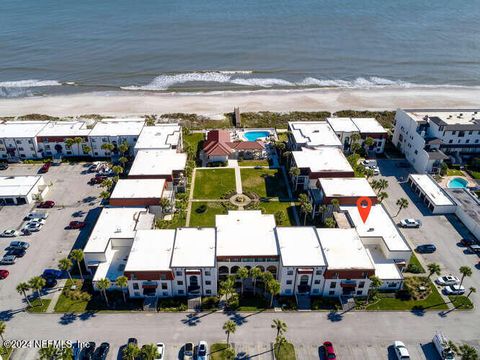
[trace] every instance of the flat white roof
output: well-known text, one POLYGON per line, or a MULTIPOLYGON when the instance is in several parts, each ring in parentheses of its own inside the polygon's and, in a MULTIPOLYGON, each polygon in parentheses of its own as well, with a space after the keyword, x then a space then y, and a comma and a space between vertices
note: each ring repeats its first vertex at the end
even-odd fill
POLYGON ((480 109, 471 109, 467 110, 417 110, 405 110, 405 112, 417 121, 424 121, 424 118, 427 116, 431 118, 436 117, 444 122, 449 125, 477 125, 477 122, 480 121, 480 109))
POLYGON ((175 236, 175 229, 162 229, 160 230, 141 230, 137 231, 128 259, 125 269, 125 271, 169 271, 173 251, 175 236))
POLYGON ((135 145, 135 149, 139 150, 142 149, 170 149, 175 146, 179 143, 181 131, 181 127, 177 124, 160 124, 162 125, 150 126, 145 126, 142 131, 135 145))
POLYGON ((376 193, 374 191, 371 187, 368 181, 364 178, 320 178, 318 181, 326 197, 363 197, 361 196, 370 197, 376 197, 376 193))
POLYGON ((97 281, 106 278, 114 281, 120 276, 124 274, 124 269, 130 250, 130 246, 118 246, 110 250, 108 260, 100 263, 99 263, 94 275, 93 281, 97 281))
POLYGON ((116 184, 110 198, 112 199, 123 198, 131 199, 140 198, 161 198, 165 185, 165 179, 120 179, 116 184))
POLYGON ((108 119, 97 122, 91 131, 89 136, 139 136, 145 123, 145 119, 141 118, 129 118, 127 119, 108 119))
POLYGON ((289 127, 294 137, 297 144, 310 147, 327 146, 332 146, 341 147, 342 145, 338 137, 335 133, 330 125, 325 121, 311 121, 307 122, 289 122, 289 127))
POLYGON ((278 243, 280 250, 282 265, 286 267, 290 266, 295 267, 309 266, 313 267, 326 265, 325 259, 316 231, 314 227, 276 227, 278 243))
POLYGON ((404 239, 399 232, 396 226, 393 222, 390 217, 381 204, 372 206, 366 222, 364 223, 360 216, 359 212, 356 206, 341 206, 340 209, 348 212, 360 237, 364 238, 374 238, 381 237, 387 247, 390 251, 411 251, 404 239))
POLYGON ((50 121, 36 136, 50 137, 61 136, 68 136, 72 137, 81 136, 88 136, 92 130, 87 128, 88 124, 86 121, 55 121, 57 122, 50 121))
POLYGON ((4 122, 0 122, 0 138, 31 138, 36 137, 39 132, 47 125, 48 121, 6 121, 4 122))
POLYGON ((309 168, 311 172, 353 172, 353 170, 345 156, 340 149, 333 147, 320 147, 322 148, 312 149, 302 148, 301 151, 293 151, 292 154, 298 168, 309 168))
POLYGON ((374 265, 375 269, 375 275, 382 280, 401 280, 403 277, 398 268, 394 260, 390 259, 386 259, 380 251, 371 247, 367 247, 367 251, 374 265))
POLYGON ((192 267, 215 267, 215 257, 216 237, 214 228, 177 228, 176 233, 173 254, 170 266, 173 268, 192 267))
POLYGON ((137 207, 113 207, 111 208, 103 208, 94 228, 84 249, 84 253, 102 253, 106 250, 109 240, 113 238, 134 238, 137 221, 141 212, 146 210, 145 208, 137 207))
POLYGON ((0 176, 0 196, 2 197, 25 196, 29 194, 34 186, 42 179, 42 176, 38 175, 36 176, 0 176))
POLYGON ((361 133, 385 133, 387 132, 380 124, 375 118, 351 118, 352 121, 361 133))
POLYGON ((328 270, 366 269, 374 269, 374 266, 363 244, 355 230, 356 229, 335 229, 319 228, 317 231, 324 254, 327 261, 328 270))
POLYGON ((176 150, 140 150, 136 155, 131 168, 129 172, 129 176, 142 175, 171 175, 173 171, 181 171, 185 169, 187 158, 187 154, 183 153, 177 153, 176 150))
POLYGON ((273 215, 262 214, 260 210, 248 211, 235 211, 229 210, 227 215, 216 215, 217 241, 217 256, 278 256, 278 251, 275 233, 274 229, 276 225, 273 215))
POLYGON ((327 118, 327 122, 328 122, 335 132, 349 132, 347 133, 359 132, 359 130, 355 124, 353 122, 351 118, 347 117, 334 117, 332 118, 327 118))
POLYGON ((431 203, 435 206, 446 206, 455 205, 455 203, 451 200, 447 194, 433 179, 433 178, 426 174, 410 174, 409 176, 428 198, 431 203))

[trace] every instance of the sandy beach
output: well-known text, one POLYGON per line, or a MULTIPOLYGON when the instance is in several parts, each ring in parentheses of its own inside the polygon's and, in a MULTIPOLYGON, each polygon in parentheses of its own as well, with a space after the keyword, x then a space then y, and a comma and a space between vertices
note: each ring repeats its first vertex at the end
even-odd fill
POLYGON ((342 89, 290 90, 269 90, 250 92, 214 92, 198 94, 180 93, 130 92, 109 92, 7 99, 0 99, 0 116, 15 116, 36 113, 46 114, 54 116, 76 116, 84 114, 99 114, 107 116, 157 114, 181 112, 202 114, 212 116, 232 111, 234 106, 239 106, 241 111, 275 111, 279 112, 300 111, 335 111, 347 109, 364 110, 393 110, 399 108, 479 108, 480 88, 471 88, 408 88, 342 89))

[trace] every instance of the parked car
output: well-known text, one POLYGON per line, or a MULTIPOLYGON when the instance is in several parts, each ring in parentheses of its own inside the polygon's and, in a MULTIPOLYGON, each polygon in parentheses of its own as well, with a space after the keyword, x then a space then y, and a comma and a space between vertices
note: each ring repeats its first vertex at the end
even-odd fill
POLYGON ((469 246, 477 244, 477 241, 475 239, 471 238, 463 238, 460 242, 461 245, 464 246, 469 247, 469 246))
POLYGON ((48 217, 48 213, 43 211, 36 211, 28 214, 24 219, 26 220, 30 220, 38 218, 41 219, 47 219, 48 217))
POLYGON ((455 353, 451 347, 450 347, 448 339, 441 333, 438 333, 433 337, 432 341, 434 345, 442 360, 455 360, 455 353))
POLYGON ((53 278, 48 277, 46 278, 45 279, 45 283, 44 288, 52 288, 56 286, 57 284, 57 280, 53 278))
POLYGON ((0 262, 0 264, 5 265, 10 265, 15 263, 16 261, 16 256, 14 255, 4 255, 4 256, 0 262))
POLYGON ((55 202, 51 200, 46 200, 48 201, 40 202, 37 207, 40 208, 51 208, 55 206, 55 202))
POLYGON ((106 342, 102 342, 98 348, 96 350, 94 355, 94 359, 103 360, 107 359, 110 347, 110 344, 106 342))
POLYGON ((156 360, 164 360, 165 358, 165 347, 164 343, 157 343, 157 351, 159 355, 154 359, 156 360))
POLYGON ((185 344, 183 348, 183 360, 193 360, 194 352, 194 344, 190 342, 189 342, 185 344))
POLYGON ((9 271, 4 269, 0 269, 0 280, 2 280, 8 277, 9 273, 9 271))
POLYGON ((42 228, 43 224, 35 222, 31 222, 27 223, 23 229, 24 229, 30 232, 36 232, 40 230, 42 228))
POLYGON ((396 356, 398 360, 410 360, 410 356, 408 350, 403 342, 399 341, 395 341, 394 344, 394 348, 396 356))
POLYGON ((85 227, 86 225, 86 223, 81 221, 71 221, 68 226, 68 229, 81 229, 85 227))
POLYGON ((408 218, 400 221, 399 225, 404 228, 419 228, 421 225, 421 221, 416 219, 408 218))
POLYGON ((12 241, 9 245, 8 249, 24 249, 24 250, 28 249, 30 245, 28 242, 20 241, 12 241))
POLYGON ((361 164, 366 167, 371 166, 377 166, 377 161, 373 159, 367 159, 363 160, 361 164))
POLYGON ((200 341, 197 348, 197 360, 207 360, 209 359, 208 352, 208 345, 206 341, 200 341))
POLYGON ((443 290, 446 295, 462 295, 465 293, 465 289, 463 285, 449 285, 451 286, 446 286, 443 290))
POLYGON ((44 173, 48 172, 49 169, 51 165, 51 162, 45 162, 42 167, 41 167, 39 171, 40 173, 44 173))
POLYGON ((26 253, 27 252, 23 249, 11 249, 7 251, 6 255, 13 255, 19 258, 23 257, 26 253))
POLYGON ((0 170, 4 170, 8 169, 9 166, 8 163, 2 162, 0 164, 0 170))
POLYGON ((46 279, 49 278, 58 279, 62 277, 63 276, 63 272, 61 270, 51 269, 45 269, 42 274, 42 277, 46 279))
POLYGON ((444 275, 446 276, 441 276, 436 279, 435 282, 439 285, 443 286, 456 285, 460 283, 460 281, 457 277, 450 275, 444 275))
POLYGON ((11 229, 6 229, 8 230, 4 230, 0 235, 0 237, 14 237, 19 235, 18 231, 11 229))
POLYGON ((97 176, 95 177, 94 177, 89 180, 89 184, 92 185, 103 183, 102 182, 106 179, 108 178, 105 176, 97 176))
POLYGON ((331 359, 336 359, 336 356, 334 348, 332 343, 328 341, 327 341, 323 343, 323 347, 325 358, 326 359, 333 360, 331 359))
POLYGON ((26 223, 29 224, 39 224, 44 225, 46 221, 45 219, 39 218, 35 218, 30 220, 26 223))
POLYGON ((22 234, 25 235, 30 235, 32 234, 32 230, 31 232, 30 230, 26 228, 22 228, 21 231, 22 234))
POLYGON ((432 253, 436 251, 436 246, 432 244, 424 244, 422 245, 418 245, 416 249, 417 252, 420 253, 432 253))
POLYGON ((469 250, 473 253, 478 254, 480 254, 480 245, 475 245, 477 244, 469 246, 469 250))
POLYGON ((95 350, 95 346, 96 346, 95 342, 90 342, 87 344, 89 345, 82 349, 82 351, 80 357, 81 360, 89 360, 93 359, 93 357, 95 350))

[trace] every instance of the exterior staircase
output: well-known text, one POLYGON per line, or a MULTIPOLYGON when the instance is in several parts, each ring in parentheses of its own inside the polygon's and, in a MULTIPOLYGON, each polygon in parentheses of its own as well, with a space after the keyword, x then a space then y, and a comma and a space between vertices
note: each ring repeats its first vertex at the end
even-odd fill
POLYGON ((311 302, 310 295, 304 294, 296 294, 297 307, 298 311, 310 311, 311 309, 311 302))

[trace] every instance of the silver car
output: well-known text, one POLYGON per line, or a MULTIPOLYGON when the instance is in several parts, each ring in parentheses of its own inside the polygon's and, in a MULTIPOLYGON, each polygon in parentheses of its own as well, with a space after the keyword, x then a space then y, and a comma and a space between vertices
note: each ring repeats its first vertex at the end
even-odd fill
POLYGON ((8 230, 4 230, 1 234, 0 232, 0 237, 14 237, 19 235, 18 231, 17 231, 13 229, 6 229, 8 230))

